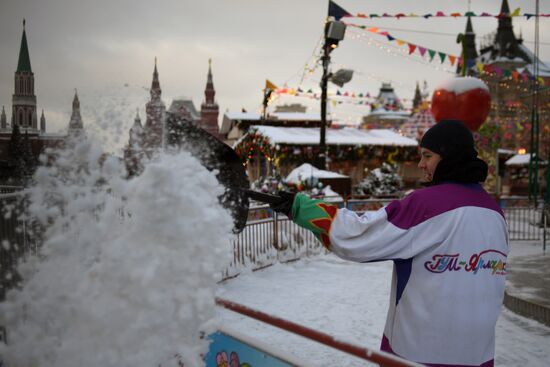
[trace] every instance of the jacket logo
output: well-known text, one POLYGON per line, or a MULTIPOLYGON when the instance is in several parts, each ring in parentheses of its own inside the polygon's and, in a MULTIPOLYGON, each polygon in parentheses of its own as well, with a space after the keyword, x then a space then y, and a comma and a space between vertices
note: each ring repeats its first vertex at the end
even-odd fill
POLYGON ((497 250, 490 249, 478 253, 472 254, 468 261, 461 259, 460 254, 437 254, 433 256, 431 260, 424 263, 424 267, 429 271, 433 273, 442 273, 446 271, 463 271, 476 274, 480 271, 490 271, 492 275, 506 275, 506 261, 507 255, 497 250))

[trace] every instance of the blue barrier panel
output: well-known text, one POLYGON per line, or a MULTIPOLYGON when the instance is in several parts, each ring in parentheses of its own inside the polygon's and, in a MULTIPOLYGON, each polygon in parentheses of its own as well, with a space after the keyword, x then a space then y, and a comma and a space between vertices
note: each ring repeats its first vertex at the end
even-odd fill
POLYGON ((209 367, 289 367, 294 366, 282 360, 228 335, 218 331, 208 336, 211 341, 208 353, 205 358, 206 366, 209 367))

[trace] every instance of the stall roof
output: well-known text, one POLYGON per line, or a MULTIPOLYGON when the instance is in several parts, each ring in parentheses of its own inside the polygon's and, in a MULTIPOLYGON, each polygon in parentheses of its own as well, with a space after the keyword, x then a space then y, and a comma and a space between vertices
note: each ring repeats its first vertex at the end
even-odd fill
MULTIPOLYGON (((530 154, 516 154, 505 162, 506 165, 511 166, 529 165, 530 158, 530 154)), ((539 161, 539 164, 545 164, 548 162, 544 161, 539 161)))
POLYGON ((344 178, 349 177, 332 171, 321 170, 315 167, 308 163, 305 163, 291 171, 286 180, 290 182, 295 182, 308 180, 312 178, 344 178))
MULTIPOLYGON (((417 146, 418 144, 416 140, 405 137, 389 129, 378 129, 366 130, 354 128, 330 129, 326 129, 326 145, 369 145, 392 146, 417 146)), ((280 127, 255 125, 250 128, 255 129, 270 140, 272 144, 318 145, 320 141, 320 128, 280 127)))

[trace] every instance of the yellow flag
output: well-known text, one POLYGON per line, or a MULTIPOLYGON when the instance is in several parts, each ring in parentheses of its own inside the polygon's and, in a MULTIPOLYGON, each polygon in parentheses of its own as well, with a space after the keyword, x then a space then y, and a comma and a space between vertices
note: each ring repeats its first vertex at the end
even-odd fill
POLYGON ((476 66, 480 74, 483 73, 484 69, 484 65, 480 62, 478 61, 476 64, 476 66))
POLYGON ((273 83, 266 79, 265 89, 269 89, 274 91, 278 88, 273 83))
POLYGON ((521 16, 520 15, 520 9, 518 6, 518 9, 517 7, 511 15, 513 17, 521 16))

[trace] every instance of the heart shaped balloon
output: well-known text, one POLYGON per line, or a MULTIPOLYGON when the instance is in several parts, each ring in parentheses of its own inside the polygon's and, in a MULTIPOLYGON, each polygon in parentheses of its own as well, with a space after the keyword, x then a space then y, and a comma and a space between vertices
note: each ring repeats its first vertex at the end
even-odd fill
POLYGON ((475 131, 483 124, 489 113, 491 100, 489 90, 487 86, 482 80, 472 77, 455 77, 443 83, 436 88, 433 94, 432 99, 431 111, 436 121, 447 120, 461 120, 471 131, 475 131))

